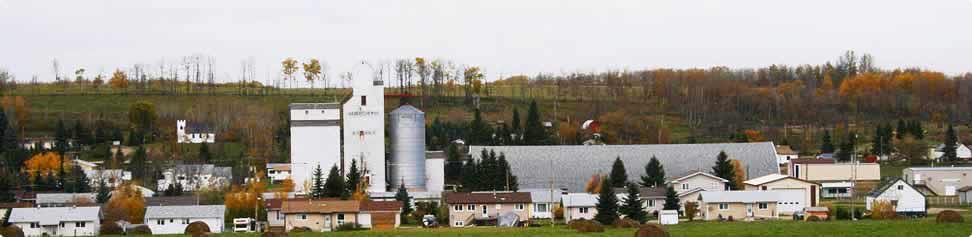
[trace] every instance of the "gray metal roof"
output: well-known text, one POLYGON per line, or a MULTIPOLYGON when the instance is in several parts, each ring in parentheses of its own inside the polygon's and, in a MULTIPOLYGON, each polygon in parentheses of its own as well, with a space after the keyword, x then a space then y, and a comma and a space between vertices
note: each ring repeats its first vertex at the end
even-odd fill
POLYGON ((565 207, 592 207, 596 205, 598 201, 598 196, 594 194, 582 193, 569 193, 569 194, 561 196, 563 205, 565 207))
POLYGON ((479 158, 481 149, 494 150, 497 154, 504 153, 512 168, 513 174, 517 176, 520 189, 537 188, 548 188, 552 178, 557 188, 566 188, 572 191, 582 191, 586 183, 593 174, 608 174, 615 158, 621 156, 630 180, 635 181, 644 173, 644 167, 653 155, 657 157, 665 169, 668 178, 700 170, 706 172, 710 171, 720 151, 725 151, 729 158, 741 160, 749 177, 758 177, 779 172, 774 144, 770 142, 759 143, 727 143, 691 144, 622 145, 586 146, 573 145, 569 146, 470 146, 469 153, 475 158, 479 158))
POLYGON ((66 204, 75 203, 76 200, 81 199, 87 199, 88 201, 93 203, 96 199, 96 193, 38 193, 36 196, 36 202, 38 205, 49 204, 66 204))
POLYGON ((702 191, 700 194, 700 200, 707 203, 744 203, 767 202, 778 202, 780 198, 780 194, 776 191, 702 191))
POLYGON ((533 203, 552 203, 561 201, 561 196, 563 195, 561 190, 541 189, 521 189, 517 191, 524 192, 531 192, 531 198, 533 203))
POLYGON ((37 222, 41 225, 56 225, 63 221, 98 221, 99 219, 100 207, 96 206, 91 207, 59 207, 37 208, 13 208, 10 214, 9 222, 16 223, 37 222))
POLYGON ((169 218, 223 218, 225 213, 225 205, 193 205, 191 206, 147 206, 144 219, 169 218))

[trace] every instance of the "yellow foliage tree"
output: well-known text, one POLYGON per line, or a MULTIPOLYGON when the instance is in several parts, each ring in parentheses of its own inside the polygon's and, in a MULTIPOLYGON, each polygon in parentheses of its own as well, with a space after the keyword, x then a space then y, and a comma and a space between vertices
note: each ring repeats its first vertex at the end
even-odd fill
POLYGON ((105 205, 104 217, 106 221, 111 222, 123 220, 136 224, 143 223, 143 219, 145 211, 145 201, 142 192, 135 183, 124 183, 115 188, 110 199, 105 205))
POLYGON ((871 210, 871 218, 877 220, 893 219, 896 218, 896 214, 895 207, 888 201, 876 201, 872 203, 871 210))
POLYGON ((127 75, 119 69, 116 69, 116 70, 112 75, 109 81, 109 83, 113 89, 124 89, 128 87, 128 82, 127 75))
POLYGON ((16 128, 22 134, 24 130, 23 129, 29 119, 30 111, 30 107, 26 100, 21 96, 3 96, 2 100, 2 104, 3 108, 7 111, 13 111, 17 127, 16 128))
POLYGON ((734 171, 735 175, 732 181, 731 179, 731 182, 733 182, 733 186, 742 189, 745 187, 746 173, 745 168, 744 170, 742 161, 733 159, 734 160, 730 160, 731 165, 732 164, 734 171))
POLYGON ((57 174, 58 169, 64 168, 67 174, 72 166, 69 161, 64 160, 57 152, 44 152, 35 155, 25 162, 25 167, 30 175, 34 177, 38 175, 57 174))
POLYGON ((600 174, 594 174, 596 175, 592 175, 590 179, 587 183, 585 187, 585 192, 594 194, 599 193, 600 193, 602 186, 602 181, 604 178, 604 176, 600 174))

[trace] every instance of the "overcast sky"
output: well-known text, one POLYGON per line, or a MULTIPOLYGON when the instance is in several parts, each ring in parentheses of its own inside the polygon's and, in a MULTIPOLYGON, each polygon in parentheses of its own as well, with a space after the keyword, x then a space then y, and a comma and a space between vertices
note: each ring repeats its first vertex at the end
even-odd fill
POLYGON ((363 69, 353 66, 362 60, 377 62, 419 56, 452 60, 458 64, 484 67, 490 80, 504 75, 669 67, 682 68, 720 66, 756 68, 773 64, 816 64, 837 58, 845 49, 875 55, 877 64, 885 68, 914 66, 956 74, 972 71, 972 0, 731 0, 640 0, 626 1, 504 0, 475 1, 463 0, 339 1, 147 0, 0 0, 0 67, 12 71, 22 82, 37 74, 43 80, 52 80, 51 60, 56 57, 66 72, 84 66, 90 75, 140 63, 156 65, 163 59, 173 62, 186 55, 201 54, 215 57, 218 78, 236 78, 242 60, 253 57, 261 79, 279 71, 279 62, 287 56, 303 60, 314 56, 328 62, 332 74, 363 69))

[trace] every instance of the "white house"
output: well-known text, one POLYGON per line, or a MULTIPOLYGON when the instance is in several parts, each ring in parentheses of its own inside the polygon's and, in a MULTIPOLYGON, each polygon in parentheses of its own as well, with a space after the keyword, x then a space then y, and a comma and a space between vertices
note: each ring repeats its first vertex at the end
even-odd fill
POLYGON ((729 181, 709 173, 705 172, 694 172, 687 175, 682 176, 666 182, 668 185, 673 187, 678 194, 682 194, 684 192, 692 191, 693 189, 700 188, 706 191, 718 191, 727 190, 728 186, 727 185, 729 181))
MULTIPOLYGON (((956 154, 957 158, 961 160, 965 160, 972 159, 972 150, 964 144, 958 143, 956 146, 956 154)), ((943 156, 944 144, 940 144, 930 150, 930 154, 931 153, 929 157, 933 159, 939 159, 943 156)))
POLYGON ((882 201, 888 201, 899 215, 918 216, 923 216, 927 214, 926 205, 926 197, 914 187, 903 180, 899 178, 895 178, 884 181, 881 185, 876 187, 866 198, 866 209, 871 211, 875 202, 882 201))
POLYGON ((208 126, 204 124, 198 123, 189 123, 185 120, 177 120, 177 143, 215 143, 215 138, 216 136, 213 129, 208 126))
POLYGON ((157 235, 162 234, 182 234, 190 223, 201 221, 207 224, 212 233, 220 233, 223 229, 224 223, 225 205, 192 205, 190 206, 148 206, 145 211, 144 222, 151 229, 153 234, 157 235))
POLYGON ((580 219, 589 220, 593 219, 597 212, 595 206, 597 203, 597 196, 593 194, 583 193, 569 193, 561 196, 561 199, 564 210, 564 216, 565 220, 578 220, 580 219))
POLYGON ((184 191, 192 191, 205 188, 218 187, 224 187, 230 184, 232 177, 232 167, 217 167, 211 164, 204 164, 202 165, 178 165, 173 168, 167 169, 162 173, 163 178, 158 180, 157 187, 158 191, 164 191, 168 189, 170 185, 174 185, 178 183, 184 191))
POLYGON ((291 164, 287 163, 266 163, 266 175, 272 183, 278 183, 283 181, 291 177, 291 164))
POLYGON ((553 218, 553 210, 558 207, 560 207, 561 197, 564 193, 560 190, 542 189, 531 189, 527 190, 519 190, 531 193, 532 205, 533 207, 530 212, 530 217, 540 219, 549 219, 553 218))
POLYGON ((789 163, 790 160, 799 158, 798 157, 798 152, 794 151, 789 145, 777 145, 775 146, 776 150, 777 162, 780 164, 785 164, 789 163))
POLYGON ((37 208, 12 208, 8 222, 19 227, 23 231, 25 236, 97 236, 100 225, 100 207, 95 206, 91 207, 59 207, 37 208))
POLYGON ((85 170, 84 172, 88 179, 91 187, 97 187, 100 183, 100 182, 104 181, 105 185, 109 187, 115 187, 123 183, 132 179, 131 171, 125 171, 121 169, 106 169, 100 170, 96 169, 94 170, 85 170))

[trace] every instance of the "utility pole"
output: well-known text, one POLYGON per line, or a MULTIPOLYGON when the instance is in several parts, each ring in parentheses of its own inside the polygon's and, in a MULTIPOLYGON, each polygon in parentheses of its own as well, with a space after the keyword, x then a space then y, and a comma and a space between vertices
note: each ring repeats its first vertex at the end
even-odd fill
MULTIPOLYGON (((857 173, 858 163, 856 151, 857 150, 852 148, 852 164, 851 191, 850 189, 851 197, 851 213, 852 220, 856 221, 857 219, 855 214, 856 204, 855 202, 857 173)), ((855 132, 854 135, 854 142, 856 143, 858 136, 855 132)), ((857 146, 851 146, 855 148, 857 146)))

